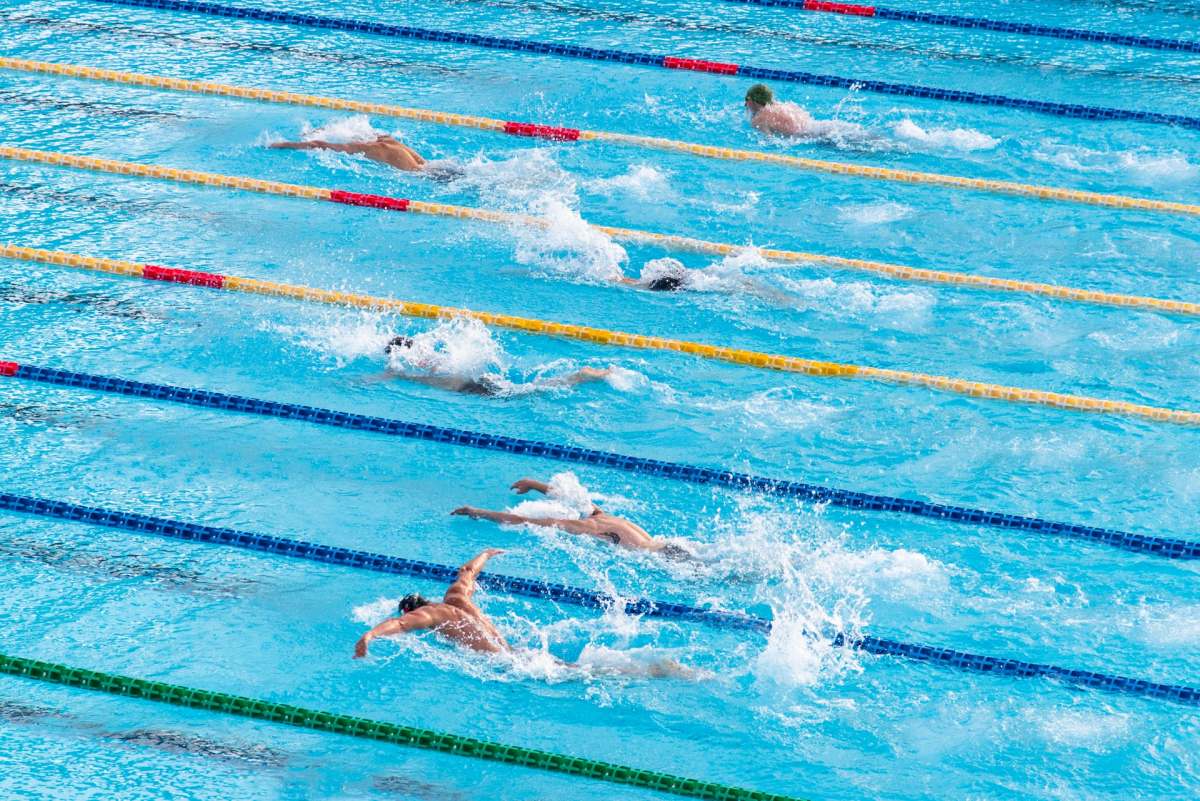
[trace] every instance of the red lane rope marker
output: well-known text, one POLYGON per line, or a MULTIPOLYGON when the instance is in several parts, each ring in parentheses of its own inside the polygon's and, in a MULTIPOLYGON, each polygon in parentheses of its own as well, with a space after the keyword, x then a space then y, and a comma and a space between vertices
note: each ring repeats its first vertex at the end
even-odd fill
POLYGON ((224 287, 226 276, 222 275, 178 268, 169 268, 152 264, 144 264, 142 268, 142 277, 147 279, 219 289, 224 287))
POLYGON ((0 376, 11 377, 16 376, 20 366, 17 362, 0 361, 0 376))
POLYGON ((329 201, 348 205, 369 207, 397 211, 409 211, 410 199, 352 192, 341 190, 331 190, 328 197, 329 201))
POLYGON ((877 10, 872 6, 827 2, 823 0, 804 0, 803 10, 835 13, 854 16, 874 17, 877 10))
POLYGON ((511 121, 505 121, 503 129, 505 133, 513 135, 548 139, 554 141, 578 141, 582 132, 578 129, 540 124, 511 121))
POLYGON ((667 68, 688 70, 725 75, 734 75, 738 74, 740 67, 736 64, 688 58, 682 58, 667 56, 662 59, 662 65, 667 68))

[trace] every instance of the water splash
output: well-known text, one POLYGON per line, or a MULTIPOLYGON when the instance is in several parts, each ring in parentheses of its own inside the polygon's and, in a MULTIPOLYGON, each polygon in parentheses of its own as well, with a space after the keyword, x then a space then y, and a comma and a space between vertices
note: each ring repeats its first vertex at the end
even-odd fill
POLYGON ((1001 141, 978 130, 966 128, 942 128, 936 127, 924 128, 907 117, 892 125, 893 133, 902 140, 931 148, 964 152, 994 149, 1001 141))

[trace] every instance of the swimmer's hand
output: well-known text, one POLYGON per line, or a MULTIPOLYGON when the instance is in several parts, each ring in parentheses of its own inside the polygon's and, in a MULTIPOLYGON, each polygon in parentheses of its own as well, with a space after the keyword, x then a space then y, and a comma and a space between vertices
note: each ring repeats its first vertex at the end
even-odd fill
POLYGON ((465 516, 474 519, 478 519, 483 511, 475 507, 467 506, 462 506, 452 511, 450 516, 465 516))
POLYGON ((532 490, 544 493, 548 490, 548 486, 542 482, 527 478, 523 478, 511 485, 511 489, 518 494, 525 494, 532 490))
POLYGON ((360 659, 364 658, 368 655, 369 635, 363 635, 357 642, 355 646, 354 659, 360 659))

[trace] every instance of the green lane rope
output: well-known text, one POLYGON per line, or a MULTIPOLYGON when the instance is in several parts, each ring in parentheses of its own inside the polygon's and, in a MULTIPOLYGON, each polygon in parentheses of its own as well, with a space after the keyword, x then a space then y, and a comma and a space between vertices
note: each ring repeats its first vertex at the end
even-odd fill
POLYGON ((101 672, 31 659, 0 654, 0 673, 51 683, 189 708, 217 712, 309 729, 582 777, 709 801, 804 801, 797 798, 690 779, 598 761, 487 741, 451 734, 217 692, 101 672))

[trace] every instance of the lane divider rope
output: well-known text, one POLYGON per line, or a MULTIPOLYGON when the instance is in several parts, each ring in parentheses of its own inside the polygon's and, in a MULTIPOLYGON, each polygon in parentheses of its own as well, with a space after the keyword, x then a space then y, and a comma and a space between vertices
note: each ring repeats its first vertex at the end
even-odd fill
POLYGON ((394 313, 428 319, 470 317, 487 324, 521 332, 566 338, 596 344, 673 352, 745 366, 823 377, 856 378, 891 384, 912 385, 974 397, 1081 411, 1108 413, 1182 424, 1200 424, 1200 413, 1088 397, 983 383, 913 372, 838 363, 618 331, 461 308, 440 306, 212 273, 10 245, 0 243, 0 258, 74 267, 102 273, 273 296, 394 313))
MULTIPOLYGON (((27 515, 75 522, 196 543, 211 544, 392 575, 397 575, 450 584, 457 578, 457 567, 249 532, 198 524, 59 501, 0 492, 0 509, 27 515)), ((482 572, 478 579, 480 585, 491 590, 601 610, 620 608, 628 615, 701 622, 716 628, 770 633, 771 620, 757 616, 643 598, 627 600, 580 588, 534 579, 482 572)))
MULTIPOLYGON (((337 565, 448 583, 454 582, 458 569, 448 566, 246 532, 36 498, 0 493, 0 508, 14 512, 196 542, 211 543, 337 565)), ((1073 686, 1110 691, 1183 703, 1200 703, 1200 689, 1143 681, 1131 678, 1070 669, 868 636, 849 638, 840 633, 833 638, 833 645, 967 671, 1021 678, 1051 678, 1073 686)), ((695 621, 719 628, 770 633, 772 621, 766 618, 638 598, 624 603, 626 614, 695 621)), ((492 574, 480 574, 480 583, 489 588, 537 598, 561 601, 589 608, 611 608, 618 602, 614 598, 586 590, 535 580, 492 574)))
POLYGON ((39 383, 284 419, 292 419, 314 424, 620 470, 641 475, 757 493, 849 509, 904 514, 956 523, 1019 531, 1025 533, 1064 537, 1174 559, 1200 559, 1200 543, 971 508, 874 494, 632 456, 592 449, 292 404, 254 399, 206 390, 171 386, 54 369, 0 360, 0 375, 39 383))
POLYGON ((1194 204, 1000 180, 974 178, 902 169, 861 165, 637 135, 504 120, 393 105, 226 84, 0 56, 0 68, 29 73, 50 75, 191 93, 379 115, 427 123, 476 129, 561 142, 588 141, 606 142, 717 159, 763 163, 828 174, 977 191, 1119 209, 1200 215, 1200 204, 1194 204))
POLYGON ((984 30, 1103 44, 1109 44, 1158 50, 1184 52, 1200 52, 1200 41, 1120 34, 1084 29, 1050 26, 1033 23, 1003 21, 977 17, 904 10, 878 6, 832 2, 821 0, 727 0, 733 2, 771 7, 783 7, 818 12, 827 12, 851 16, 927 24, 976 30, 984 30))
POLYGON ((229 694, 90 670, 0 653, 0 673, 38 681, 182 707, 215 712, 335 734, 587 778, 708 801, 802 801, 792 797, 674 776, 667 774, 452 734, 229 694))
POLYGON ((1184 115, 1063 103, 824 74, 767 68, 702 59, 651 54, 379 23, 361 20, 304 14, 243 6, 233 6, 190 0, 93 0, 105 4, 159 10, 200 13, 211 16, 276 23, 327 30, 349 31, 374 35, 564 57, 659 67, 754 79, 866 91, 883 94, 1017 109, 1062 117, 1093 120, 1122 120, 1171 125, 1200 129, 1200 118, 1184 115))
MULTIPOLYGON (((929 269, 861 259, 709 241, 690 237, 588 223, 590 228, 619 240, 652 245, 667 249, 726 257, 752 251, 767 260, 792 264, 816 264, 830 268, 861 272, 896 280, 1047 297, 1065 301, 1200 316, 1200 303, 1091 290, 1044 283, 929 269)), ((432 202, 292 184, 108 159, 0 145, 0 158, 122 175, 333 202, 349 205, 510 225, 548 227, 550 221, 528 215, 432 202)))

